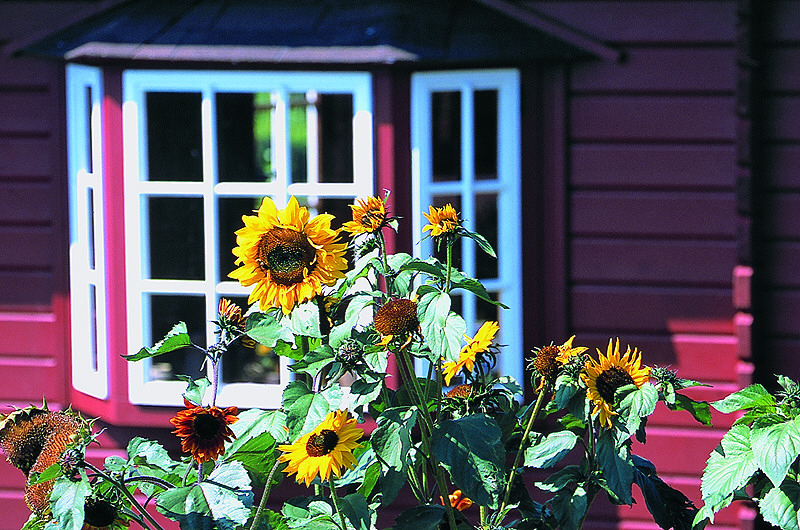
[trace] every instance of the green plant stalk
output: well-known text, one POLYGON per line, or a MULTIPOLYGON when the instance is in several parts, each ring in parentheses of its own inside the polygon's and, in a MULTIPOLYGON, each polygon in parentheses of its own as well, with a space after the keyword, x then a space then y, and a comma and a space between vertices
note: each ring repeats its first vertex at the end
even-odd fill
POLYGON ((339 506, 339 500, 335 485, 334 480, 331 476, 328 480, 331 493, 331 498, 333 502, 335 509, 339 516, 342 530, 347 530, 347 526, 345 517, 339 506))
MULTIPOLYGON (((550 390, 549 385, 545 385, 540 391, 536 401, 529 417, 521 439, 519 448, 515 456, 514 462, 509 474, 509 478, 504 493, 503 500, 497 513, 499 517, 504 511, 509 501, 512 486, 515 479, 520 462, 522 456, 535 420, 541 408, 544 401, 544 397, 550 390)), ((502 521, 494 521, 498 525, 502 521)))
POLYGON ((273 478, 280 463, 276 458, 276 461, 269 473, 266 481, 265 488, 260 501, 250 525, 250 530, 257 528, 259 520, 260 520, 262 513, 266 506, 267 500, 271 491, 273 478))
POLYGON ((123 485, 132 483, 137 482, 145 482, 153 484, 161 487, 165 490, 172 489, 174 485, 164 480, 160 479, 156 477, 148 476, 137 476, 121 480, 123 485))
POLYGON ((159 524, 138 502, 125 485, 120 483, 102 470, 88 462, 84 461, 84 465, 98 475, 111 484, 122 493, 131 504, 133 506, 135 506, 137 511, 139 511, 144 518, 157 529, 164 530, 159 524))

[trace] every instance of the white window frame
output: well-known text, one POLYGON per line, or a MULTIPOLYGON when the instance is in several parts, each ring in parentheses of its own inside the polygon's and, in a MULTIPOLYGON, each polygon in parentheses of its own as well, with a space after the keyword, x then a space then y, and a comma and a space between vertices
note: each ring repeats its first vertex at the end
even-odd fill
MULTIPOLYGON (((461 195, 461 215, 468 229, 475 214, 474 196, 481 193, 497 193, 498 199, 498 278, 482 280, 488 292, 498 292, 499 300, 511 309, 500 311, 500 330, 496 342, 504 345, 497 360, 499 373, 513 377, 522 385, 524 370, 521 275, 522 271, 521 239, 520 144, 520 77, 517 69, 493 69, 485 70, 445 71, 414 73, 411 80, 411 131, 414 233, 421 234, 423 217, 420 212, 426 212, 436 195, 461 195), (442 182, 433 182, 432 123, 432 93, 455 90, 461 94, 461 180, 442 182), (474 168, 474 114, 473 95, 475 90, 496 90, 498 94, 497 180, 476 180, 474 168)), ((462 266, 465 274, 475 277, 475 254, 482 251, 470 239, 462 238, 462 266)), ((469 334, 477 331, 475 297, 463 296, 463 316, 467 324, 469 334)), ((428 237, 415 247, 415 256, 424 257, 432 254, 432 240, 428 237)))
POLYGON ((105 258, 102 128, 102 74, 99 68, 71 64, 66 66, 66 86, 68 161, 70 218, 70 277, 71 349, 72 385, 77 390, 100 399, 108 398, 108 334, 106 316, 106 289, 105 258), (94 292, 94 316, 92 312, 92 288, 94 292), (87 89, 91 89, 91 97, 87 93, 87 89))
MULTIPOLYGON (((133 352, 161 337, 151 337, 147 327, 150 320, 142 301, 145 294, 203 295, 206 302, 206 338, 209 345, 215 341, 213 320, 217 311, 216 302, 220 296, 247 296, 250 290, 233 281, 216 282, 219 251, 215 240, 216 197, 272 197, 279 207, 285 206, 290 196, 309 197, 311 206, 315 197, 352 199, 373 194, 372 84, 370 74, 362 72, 242 72, 131 70, 123 72, 123 115, 127 299, 129 351, 133 352), (353 93, 353 149, 354 179, 352 183, 319 183, 312 173, 304 183, 291 183, 290 143, 286 141, 289 124, 288 95, 293 92, 353 93), (276 105, 272 124, 276 179, 267 183, 218 182, 216 156, 216 119, 213 101, 215 92, 272 92, 276 105), (204 280, 157 280, 145 278, 143 258, 147 231, 146 220, 142 215, 142 198, 147 196, 200 197, 204 202, 204 225, 206 260, 204 280), (148 91, 183 92, 200 92, 202 96, 201 110, 203 182, 148 181, 146 147, 145 98, 148 91)), ((150 362, 129 363, 129 399, 133 404, 181 406, 186 384, 179 381, 155 381, 148 378, 150 362)), ((290 381, 287 361, 281 357, 281 384, 245 383, 221 384, 217 401, 221 406, 234 405, 245 407, 279 408, 283 387, 290 381)))

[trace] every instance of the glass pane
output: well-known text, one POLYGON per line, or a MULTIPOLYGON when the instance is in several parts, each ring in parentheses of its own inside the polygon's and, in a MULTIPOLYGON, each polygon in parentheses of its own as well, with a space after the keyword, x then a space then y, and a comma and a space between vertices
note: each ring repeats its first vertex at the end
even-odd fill
MULTIPOLYGON (((150 304, 151 326, 152 334, 148 342, 152 345, 159 341, 179 322, 185 322, 193 344, 205 348, 206 344, 205 333, 206 328, 205 315, 205 302, 203 296, 153 295, 145 296, 144 304, 150 304)), ((195 348, 187 347, 153 358, 150 370, 150 380, 176 380, 175 374, 188 375, 196 379, 205 373, 200 371, 204 357, 203 353, 195 348)))
POLYGON ((216 93, 218 178, 222 182, 271 182, 276 178, 272 164, 271 135, 272 111, 271 94, 267 92, 259 93, 216 93))
POLYGON ((308 146, 307 102, 305 93, 293 93, 289 95, 289 125, 290 129, 289 134, 291 149, 291 166, 292 182, 299 183, 308 182, 308 156, 307 152, 308 146))
MULTIPOLYGON (((497 206, 498 198, 496 194, 483 194, 475 196, 475 217, 473 225, 475 230, 481 235, 486 238, 497 254, 498 250, 498 211, 497 206)), ((490 256, 476 246, 476 274, 478 279, 492 278, 496 278, 498 274, 498 259, 490 256)))
MULTIPOLYGON (((457 195, 441 195, 433 198, 433 207, 440 208, 447 204, 451 204, 460 217, 462 215, 461 208, 461 197, 457 195)), ((461 269, 462 250, 463 238, 453 246, 452 260, 452 265, 457 269, 461 269)), ((433 255, 443 263, 446 261, 446 255, 444 247, 437 249, 435 244, 433 247, 433 255)), ((423 205, 423 211, 427 214, 429 210, 427 205, 423 205)), ((423 217, 423 226, 428 224, 427 218, 423 217)), ((423 233, 428 236, 431 231, 427 231, 423 233)))
POLYGON ((202 181, 202 150, 201 93, 192 93, 147 92, 146 97, 148 167, 148 179, 152 181, 202 181))
POLYGON ((85 86, 85 99, 86 107, 85 111, 86 125, 86 130, 88 133, 88 140, 85 145, 87 149, 86 158, 86 169, 88 173, 93 173, 93 139, 92 116, 92 86, 85 86))
MULTIPOLYGON (((279 358, 272 349, 258 343, 250 344, 238 341, 223 355, 221 374, 223 383, 249 382, 280 384, 280 362, 279 358)), ((246 311, 247 305, 247 297, 227 297, 246 311)))
POLYGON ((95 285, 89 283, 89 304, 90 320, 89 324, 90 346, 90 354, 91 370, 96 372, 98 368, 98 334, 97 311, 97 290, 95 285))
POLYGON ((497 179, 498 106, 498 92, 494 90, 482 90, 474 92, 474 137, 473 141, 475 177, 478 180, 497 179))
POLYGON ((219 260, 218 267, 220 276, 216 281, 230 281, 227 275, 235 269, 235 257, 231 252, 236 246, 236 231, 244 227, 242 215, 254 215, 262 203, 262 197, 258 198, 227 198, 219 199, 218 206, 219 231, 218 236, 219 260))
POLYGON ((201 198, 150 197, 146 199, 149 213, 148 219, 150 249, 148 253, 150 270, 149 279, 183 279, 200 280, 204 279, 205 261, 203 223, 203 202, 201 198))
MULTIPOLYGON (((499 321, 499 306, 490 303, 476 297, 476 315, 477 321, 475 330, 486 321, 499 321)), ((497 301, 498 299, 498 292, 489 292, 489 295, 492 300, 497 301)))
POLYGON ((353 160, 353 94, 319 94, 317 101, 317 110, 319 118, 319 182, 342 183, 353 182, 354 177, 353 160))
POLYGON ((461 96, 460 92, 432 92, 432 149, 433 181, 456 181, 461 179, 461 96))
POLYGON ((94 188, 87 188, 87 210, 86 214, 87 222, 87 249, 89 266, 90 270, 95 270, 96 266, 95 236, 94 211, 94 188))

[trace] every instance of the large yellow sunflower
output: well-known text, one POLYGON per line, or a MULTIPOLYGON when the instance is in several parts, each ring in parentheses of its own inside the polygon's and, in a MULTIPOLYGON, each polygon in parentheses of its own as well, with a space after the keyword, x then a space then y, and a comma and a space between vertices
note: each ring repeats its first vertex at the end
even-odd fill
POLYGON ((475 335, 474 338, 464 337, 467 343, 462 349, 457 362, 445 362, 442 369, 446 385, 449 385, 452 378, 460 372, 462 368, 472 373, 477 354, 487 351, 490 347, 499 329, 499 324, 495 321, 487 321, 481 327, 475 335))
POLYGON ((386 206, 383 200, 378 197, 371 196, 365 199, 359 198, 356 203, 350 206, 352 212, 353 220, 343 224, 342 229, 348 232, 353 236, 367 233, 371 234, 379 232, 383 227, 387 226, 387 215, 386 206))
POLYGON ((441 208, 435 208, 429 205, 429 213, 423 213, 429 223, 423 227, 423 232, 430 230, 433 237, 439 237, 443 235, 455 233, 460 225, 458 214, 450 203, 441 208))
POLYGON ((341 476, 342 468, 353 469, 357 462, 352 453, 359 445, 358 441, 363 437, 364 431, 356 425, 356 420, 350 417, 348 411, 335 410, 329 413, 323 421, 312 431, 302 436, 292 445, 281 445, 277 448, 285 453, 279 457, 279 461, 289 463, 283 471, 288 475, 295 473, 297 483, 305 482, 307 487, 318 476, 323 480, 329 480, 332 473, 337 477, 341 476))
POLYGON ((618 338, 615 344, 610 338, 605 357, 598 348, 598 360, 590 359, 585 365, 585 372, 580 375, 587 386, 587 395, 594 404, 592 415, 597 414, 601 425, 608 427, 612 427, 611 416, 618 415, 613 409, 617 389, 630 384, 635 384, 638 389, 649 380, 650 368, 641 364, 641 353, 629 346, 624 354, 620 354, 618 338))
POLYGON ((332 215, 322 213, 311 220, 307 208, 301 207, 293 196, 285 209, 278 211, 273 201, 268 197, 263 200, 256 216, 243 216, 245 227, 237 231, 237 246, 233 251, 239 268, 230 273, 230 277, 236 279, 244 286, 256 284, 249 297, 248 304, 258 300, 261 311, 273 307, 280 307, 284 314, 289 314, 296 304, 309 300, 320 293, 323 285, 331 285, 339 278, 343 277, 347 265, 345 257, 346 244, 336 242, 339 233, 331 228, 332 215))

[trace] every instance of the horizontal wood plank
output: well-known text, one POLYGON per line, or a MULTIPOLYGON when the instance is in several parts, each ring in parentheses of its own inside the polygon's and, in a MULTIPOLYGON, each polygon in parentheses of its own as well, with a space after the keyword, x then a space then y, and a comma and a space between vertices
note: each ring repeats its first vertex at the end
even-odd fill
MULTIPOLYGON (((3 179, 27 179, 32 177, 38 179, 50 179, 54 177, 56 170, 59 151, 55 140, 48 136, 41 137, 9 137, 0 139, 0 177, 0 187, 3 179)), ((0 201, 4 193, 0 191, 0 201)))
POLYGON ((0 116, 4 116, 0 123, 0 135, 6 136, 19 133, 26 134, 48 134, 51 130, 61 119, 61 110, 56 97, 49 92, 41 89, 20 87, 19 89, 0 91, 0 116))
POLYGON ((773 144, 768 146, 765 151, 765 167, 763 173, 758 176, 763 179, 766 187, 773 190, 778 189, 789 190, 797 192, 800 191, 800 157, 800 145, 793 145, 789 144, 777 145, 773 144))
POLYGON ((764 231, 770 239, 780 238, 793 239, 797 240, 800 239, 800 194, 793 193, 775 192, 776 193, 765 194, 764 220, 763 218, 764 231))
POLYGON ((797 319, 800 314, 800 289, 794 289, 790 290, 773 290, 769 298, 770 302, 767 307, 763 307, 762 323, 767 333, 784 338, 790 337, 796 339, 800 339, 800 321, 797 319))
POLYGON ((735 103, 733 97, 720 96, 624 96, 591 95, 571 97, 570 118, 572 138, 577 141, 642 142, 709 142, 732 141, 735 137, 735 103))
POLYGON ((64 402, 66 381, 64 376, 63 363, 59 363, 57 359, 45 357, 18 357, 10 358, 0 356, 0 372, 4 377, 4 383, 0 388, 0 400, 20 400, 32 403, 41 403, 44 397, 48 402, 55 401, 64 402))
POLYGON ((765 124, 765 135, 767 139, 781 141, 800 141, 800 127, 797 126, 800 122, 800 95, 792 95, 776 96, 775 95, 766 97, 765 111, 766 115, 765 124))
POLYGON ((13 309, 21 311, 26 311, 30 309, 50 309, 52 305, 52 298, 58 285, 63 283, 62 278, 56 278, 55 271, 0 271, 0 311, 7 311, 13 309))
POLYGON ((683 242, 679 241, 621 240, 575 238, 571 246, 571 273, 573 281, 581 283, 635 283, 723 287, 730 286, 732 270, 736 263, 736 243, 732 241, 697 241, 683 242))
POLYGON ((665 236, 669 238, 733 238, 735 234, 736 220, 735 198, 733 193, 715 192, 657 192, 586 192, 573 192, 570 203, 571 228, 574 235, 593 236, 665 236))
POLYGON ((0 226, 0 249, 4 249, 0 254, 0 269, 6 269, 10 268, 17 269, 50 270, 54 266, 53 251, 61 242, 56 240, 56 235, 50 227, 6 227, 0 226))
MULTIPOLYGON (((800 288, 800 276, 798 264, 800 264, 800 242, 772 241, 763 245, 765 269, 767 275, 765 280, 770 287, 780 287, 784 288, 791 287, 800 288)), ((800 329, 800 322, 798 326, 800 329)))
POLYGON ((653 146, 649 145, 591 144, 578 144, 571 148, 571 184, 577 187, 641 189, 683 189, 692 190, 733 188, 736 167, 734 146, 724 145, 663 145, 653 146))
POLYGON ((67 206, 66 198, 57 196, 53 186, 48 183, 42 182, 26 183, 22 182, 4 183, 0 182, 0 224, 23 224, 48 225, 53 222, 54 211, 58 208, 62 208, 67 206))
POLYGON ((773 0, 766 11, 768 15, 767 20, 768 29, 765 33, 768 37, 769 43, 796 43, 800 42, 800 24, 788 23, 786 21, 795 21, 800 20, 800 3, 795 0, 773 0))

